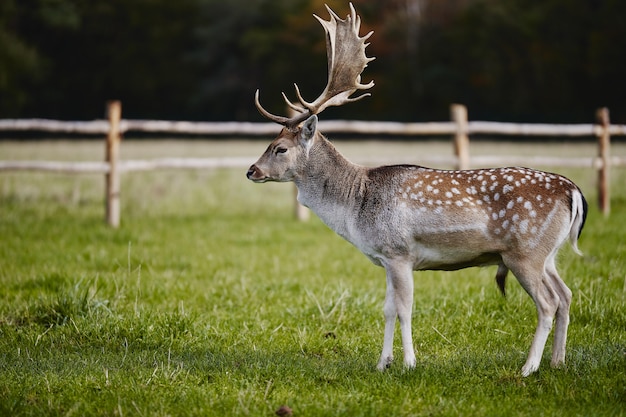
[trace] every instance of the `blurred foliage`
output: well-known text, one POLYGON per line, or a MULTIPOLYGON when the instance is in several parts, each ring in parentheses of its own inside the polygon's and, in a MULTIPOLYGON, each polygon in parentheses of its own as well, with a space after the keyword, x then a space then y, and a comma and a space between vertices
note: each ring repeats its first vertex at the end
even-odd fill
MULTIPOLYGON (((254 90, 260 88, 263 105, 277 113, 285 113, 280 91, 294 97, 292 83, 297 82, 306 98, 312 99, 321 92, 326 80, 326 63, 323 30, 312 16, 313 12, 326 19, 325 2, 342 17, 348 13, 347 1, 327 0, 3 0, 0 4, 0 117, 45 117, 67 119, 90 119, 102 116, 106 99, 122 99, 125 117, 206 120, 261 120, 253 105, 254 90)), ((352 0, 363 21, 361 34, 374 30, 368 54, 377 58, 364 72, 363 80, 376 80, 372 98, 340 109, 329 109, 323 117, 418 121, 447 119, 449 104, 456 101, 468 105, 471 118, 516 121, 590 122, 597 107, 608 105, 614 122, 626 123, 626 58, 626 2, 619 0, 393 0, 378 2, 352 0)))

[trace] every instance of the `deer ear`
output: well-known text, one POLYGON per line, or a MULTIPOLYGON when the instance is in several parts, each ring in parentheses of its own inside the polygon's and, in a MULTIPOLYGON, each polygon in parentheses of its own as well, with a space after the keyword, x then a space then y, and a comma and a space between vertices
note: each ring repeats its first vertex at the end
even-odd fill
POLYGON ((313 115, 306 119, 303 124, 300 133, 300 137, 305 146, 310 147, 312 143, 312 139, 314 138, 317 128, 318 119, 316 115, 313 115))

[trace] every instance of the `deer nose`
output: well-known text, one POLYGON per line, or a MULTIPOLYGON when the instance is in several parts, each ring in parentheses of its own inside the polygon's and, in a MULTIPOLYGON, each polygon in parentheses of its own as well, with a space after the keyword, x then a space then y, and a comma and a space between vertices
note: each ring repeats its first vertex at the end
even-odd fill
POLYGON ((252 165, 248 170, 246 175, 248 179, 251 179, 257 169, 256 165, 252 165))

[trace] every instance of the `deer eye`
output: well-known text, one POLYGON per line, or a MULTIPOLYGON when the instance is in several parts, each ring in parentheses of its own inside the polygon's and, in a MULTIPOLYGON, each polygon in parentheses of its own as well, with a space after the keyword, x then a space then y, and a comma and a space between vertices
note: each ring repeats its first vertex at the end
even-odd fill
POLYGON ((277 154, 281 154, 286 153, 288 149, 286 147, 278 146, 280 147, 276 147, 274 151, 276 155, 277 154))

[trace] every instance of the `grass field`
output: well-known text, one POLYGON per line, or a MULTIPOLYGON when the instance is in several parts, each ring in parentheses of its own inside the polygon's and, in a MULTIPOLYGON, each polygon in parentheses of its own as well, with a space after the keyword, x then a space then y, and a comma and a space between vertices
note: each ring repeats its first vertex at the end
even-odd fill
MULTIPOLYGON (((498 293, 492 268, 416 273, 413 327, 418 364, 415 370, 405 371, 399 359, 387 373, 374 371, 383 339, 384 272, 314 218, 304 224, 293 219, 293 187, 285 184, 252 184, 244 178, 245 170, 171 171, 125 174, 122 184, 122 226, 117 231, 104 226, 103 177, 96 175, 73 176, 35 173, 0 173, 0 416, 272 416, 283 404, 291 408, 294 416, 401 416, 465 415, 563 416, 626 416, 626 169, 612 171, 612 214, 607 220, 597 212, 593 170, 555 169, 579 183, 592 206, 580 243, 584 258, 565 247, 558 258, 561 274, 573 292, 566 368, 551 370, 549 344, 539 372, 523 379, 520 374, 536 325, 535 305, 511 276, 506 300, 498 293)), ((251 163, 268 142, 137 141, 123 143, 123 157, 251 155, 251 163)), ((0 142, 0 159, 102 160, 103 145, 99 142, 0 142)), ((450 152, 451 144, 366 143, 338 144, 348 155, 450 152)), ((594 155, 593 145, 573 144, 496 145, 478 143, 486 153, 594 155)), ((396 357, 401 359, 399 334, 396 341, 396 357)), ((623 145, 614 147, 614 154, 626 153, 623 145)))

